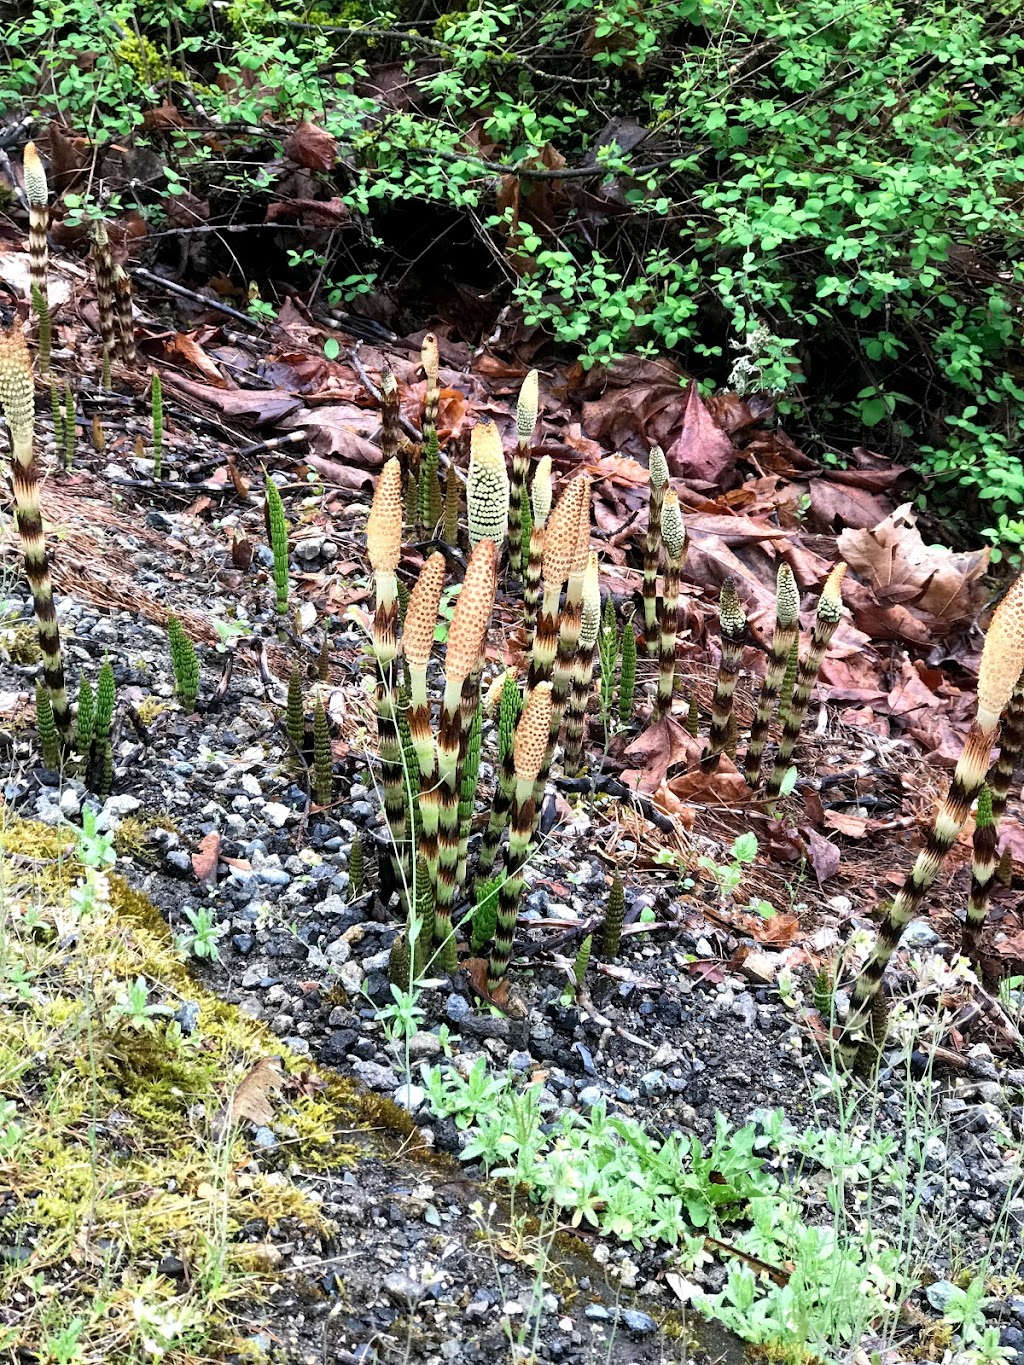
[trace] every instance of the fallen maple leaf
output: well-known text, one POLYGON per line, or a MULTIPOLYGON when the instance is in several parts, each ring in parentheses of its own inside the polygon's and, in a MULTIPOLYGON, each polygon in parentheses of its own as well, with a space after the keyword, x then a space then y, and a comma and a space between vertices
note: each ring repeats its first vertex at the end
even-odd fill
POLYGON ((280 1058, 268 1057, 260 1060, 243 1077, 236 1088, 229 1107, 229 1119, 232 1124, 244 1119, 259 1127, 264 1127, 271 1122, 274 1112, 271 1102, 271 1097, 280 1093, 286 1081, 280 1058))
POLYGON ((800 831, 804 838, 808 859, 815 873, 819 886, 835 874, 839 868, 841 856, 839 848, 812 827, 806 826, 800 831))

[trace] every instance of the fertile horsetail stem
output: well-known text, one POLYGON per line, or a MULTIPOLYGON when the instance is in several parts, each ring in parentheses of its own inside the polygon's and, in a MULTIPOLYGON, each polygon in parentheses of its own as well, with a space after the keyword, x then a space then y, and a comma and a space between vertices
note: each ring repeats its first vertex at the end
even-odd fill
POLYGON ((543 596, 533 646, 527 686, 528 691, 548 677, 556 658, 559 638, 559 608, 562 588, 568 577, 575 556, 580 527, 580 516, 585 493, 590 494, 582 480, 574 480, 566 486, 545 527, 541 569, 543 596))
POLYGON ((517 913, 524 884, 522 873, 529 851, 534 820, 534 788, 546 755, 551 722, 552 691, 550 683, 540 682, 530 693, 515 733, 513 762, 515 781, 505 879, 499 890, 494 940, 488 966, 487 985, 492 994, 506 974, 512 951, 517 913))
POLYGON ((510 539, 509 561, 512 572, 518 576, 522 575, 523 570, 521 540, 522 503, 527 491, 527 481, 529 470, 529 455, 532 438, 537 419, 539 403, 539 377, 536 370, 530 370, 525 378, 519 394, 516 416, 517 444, 513 457, 513 466, 510 493, 509 535, 510 539))
POLYGON ((484 539, 492 540, 499 551, 509 533, 510 487, 500 435, 494 422, 478 424, 472 431, 466 495, 468 534, 471 549, 484 539))
POLYGON ((840 562, 832 569, 823 587, 818 603, 807 656, 800 662, 791 703, 786 714, 778 749, 766 789, 767 800, 771 803, 777 800, 790 765, 793 751, 805 718, 824 656, 840 622, 842 609, 842 581, 847 569, 847 564, 840 562))
POLYGON ((113 264, 106 225, 98 220, 93 226, 91 252, 103 351, 103 368, 102 383, 104 388, 110 388, 110 368, 115 352, 115 292, 113 264))
POLYGON ((367 523, 367 551, 374 577, 375 599, 372 646, 377 665, 378 740, 381 760, 385 815, 393 843, 392 855, 399 883, 411 869, 406 846, 406 806, 403 778, 401 745, 397 722, 396 672, 398 608, 397 569, 401 552, 402 516, 402 471, 397 457, 393 457, 382 467, 367 523))
POLYGON ((9 426, 12 449, 12 478, 17 527, 22 546, 26 576, 32 595, 43 667, 43 680, 49 694, 56 730, 62 742, 69 741, 71 732, 71 714, 66 695, 60 636, 57 622, 39 498, 39 474, 34 443, 34 390, 30 357, 21 323, 15 317, 8 328, 0 329, 0 406, 9 426))
POLYGON ((479 668, 485 648, 486 635, 493 610, 497 583, 497 550, 493 541, 486 539, 479 541, 471 553, 448 633, 445 666, 445 684, 437 740, 437 762, 440 797, 438 817, 438 857, 436 891, 435 934, 444 970, 453 970, 456 959, 451 921, 459 859, 459 804, 461 769, 460 759, 466 747, 476 697, 479 692, 479 668))
POLYGON ((716 766, 722 752, 728 748, 731 727, 734 717, 733 705, 736 683, 739 675, 743 646, 746 640, 747 616, 738 598, 733 577, 725 577, 721 589, 719 611, 721 658, 714 697, 708 749, 701 761, 701 767, 708 771, 716 766))
POLYGON ((848 1017, 839 1041, 841 1058, 848 1066, 855 1060, 860 1047, 859 1034, 866 1026, 886 968, 908 923, 915 917, 966 820, 975 799, 985 781, 991 749, 1002 714, 1024 670, 1024 575, 1015 581, 995 611, 985 639, 979 673, 977 717, 967 737, 946 798, 938 810, 933 829, 879 930, 874 949, 856 979, 848 1017))
POLYGON ((744 766, 745 779, 752 788, 757 785, 769 727, 782 687, 791 655, 798 638, 800 596, 795 577, 789 565, 783 561, 778 567, 776 592, 776 617, 769 655, 752 726, 744 766))
POLYGON ((551 508, 553 492, 551 456, 542 456, 536 465, 531 493, 532 523, 527 559, 524 569, 524 623, 529 637, 535 627, 541 596, 542 568, 546 524, 551 508))
POLYGON ((116 327, 116 343, 119 359, 128 366, 135 366, 136 360, 131 281, 129 276, 120 264, 113 264, 112 273, 116 327))
POLYGON ((563 762, 566 775, 573 776, 580 771, 587 708, 591 694, 596 646, 601 625, 601 604, 597 552, 590 552, 583 583, 582 613, 576 654, 572 664, 570 686, 566 715, 566 736, 563 762))
POLYGON ((39 373, 45 378, 49 375, 52 328, 48 300, 48 254, 47 233, 49 222, 49 197, 46 176, 34 142, 28 142, 23 153, 24 186, 29 205, 29 255, 30 293, 39 323, 39 373))
POLYGON ((980 937, 988 912, 992 880, 996 871, 999 830, 1016 769, 1024 752, 1024 674, 1014 689, 1004 714, 997 757, 988 776, 986 788, 991 809, 991 821, 987 830, 982 827, 982 795, 978 799, 978 816, 974 840, 972 883, 962 941, 962 953, 980 970, 980 937))
POLYGON ((407 713, 410 735, 419 767, 421 836, 419 850, 425 861, 431 886, 435 886, 437 877, 439 792, 437 788, 437 759, 435 742, 431 727, 427 677, 445 574, 445 557, 437 551, 425 563, 411 592, 403 633, 403 648, 409 671, 410 699, 407 713))
POLYGON ((637 660, 637 646, 636 627, 632 609, 630 609, 623 624, 619 681, 618 713, 620 722, 624 727, 632 723, 635 691, 637 660))
POLYGON ((647 531, 644 547, 643 574, 644 636, 648 655, 659 655, 659 629, 657 591, 656 587, 662 536, 662 511, 665 493, 669 482, 669 470, 663 451, 659 446, 652 446, 649 456, 649 503, 647 531))
POLYGON ((665 552, 663 590, 660 607, 659 668, 657 711, 659 716, 670 715, 675 675, 675 660, 678 626, 679 585, 687 548, 685 529, 677 495, 670 488, 664 495, 661 514, 661 537, 665 552))
POLYGON ((515 788, 514 757, 514 742, 515 730, 523 709, 523 699, 515 675, 509 670, 504 674, 499 711, 499 763, 498 778, 487 827, 483 835, 477 861, 477 878, 486 877, 491 871, 510 812, 515 788))

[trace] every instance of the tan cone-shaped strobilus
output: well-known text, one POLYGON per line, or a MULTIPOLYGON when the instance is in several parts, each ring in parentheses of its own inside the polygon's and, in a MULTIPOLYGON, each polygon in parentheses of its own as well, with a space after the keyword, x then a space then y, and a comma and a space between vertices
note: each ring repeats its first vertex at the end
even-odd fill
POLYGON ((831 571, 823 587, 818 603, 807 656, 799 664, 794 692, 786 713, 778 750, 766 789, 766 798, 770 804, 777 800, 791 762, 793 751, 803 725, 822 662, 841 619, 842 605, 842 581, 847 569, 846 563, 839 562, 831 571))
POLYGON ((547 749, 551 720, 551 683, 541 682, 531 691, 516 729, 514 751, 515 787, 504 880, 500 887, 493 945, 488 965, 488 989, 492 994, 506 974, 512 951, 517 913, 524 884, 522 874, 529 852, 534 820, 534 789, 547 749))
POLYGON ((926 895, 960 833, 986 777, 991 751, 1003 713, 1024 670, 1024 576, 1018 577, 996 609, 986 635, 979 672, 977 718, 969 732, 945 800, 940 807, 926 843, 878 931, 875 947, 856 979, 848 1017, 839 1041, 840 1056, 847 1066, 855 1062, 860 1043, 887 966, 908 923, 918 914, 926 895))
POLYGON ((782 562, 777 573, 776 606, 776 620, 764 677, 752 726, 744 766, 744 778, 751 787, 756 787, 759 780, 762 760, 770 724, 781 690, 791 652, 799 634, 799 618, 800 596, 795 577, 789 565, 782 562))
POLYGON ((10 431, 12 450, 12 476, 17 526, 22 545, 26 575, 32 595, 43 667, 43 677, 49 696, 56 729, 62 741, 69 741, 71 734, 71 715, 66 694, 60 638, 56 615, 40 506, 38 469, 34 444, 34 391, 29 352, 20 320, 0 317, 0 403, 10 431))
POLYGON ((449 628, 445 669, 445 684, 437 740, 437 753, 439 793, 435 931, 442 968, 451 972, 456 964, 456 949, 451 920, 457 878, 460 839, 459 806, 462 758, 479 691, 479 670, 485 649, 486 635, 494 605, 497 581, 497 550, 493 540, 480 540, 471 554, 449 628), (472 706, 463 692, 474 693, 472 706))
POLYGON ((526 493, 529 468, 529 457, 532 438, 537 419, 539 403, 539 377, 536 370, 530 370, 525 378, 519 394, 516 417, 517 445, 513 457, 513 465, 510 489, 509 524, 509 564, 512 572, 518 576, 523 575, 522 552, 522 500, 526 493))
POLYGON ((480 423, 472 431, 466 493, 468 536, 471 550, 482 539, 492 540, 500 552, 509 532, 509 482, 501 439, 494 422, 480 423))

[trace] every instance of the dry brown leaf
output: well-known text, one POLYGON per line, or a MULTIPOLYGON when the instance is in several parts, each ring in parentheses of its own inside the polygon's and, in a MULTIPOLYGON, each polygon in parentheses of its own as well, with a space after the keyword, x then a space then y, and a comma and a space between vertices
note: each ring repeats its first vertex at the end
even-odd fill
POLYGON ((190 380, 181 375, 166 373, 163 378, 164 387, 184 394, 201 402, 230 417, 250 419, 252 425, 259 427, 278 423, 301 407, 300 399, 282 390, 258 390, 222 389, 190 380))
POLYGON ((210 886, 214 886, 221 844, 221 835, 216 831, 211 831, 202 838, 197 849, 192 855, 191 861, 195 876, 200 883, 210 886))
POLYGON ((653 792, 661 786, 671 766, 691 761, 695 743, 679 723, 670 717, 664 717, 652 724, 628 745, 622 757, 632 765, 621 773, 621 780, 628 788, 648 793, 653 792))
MULTIPOLYGON (((382 460, 380 448, 368 438, 375 425, 373 417, 353 404, 337 404, 302 410, 287 417, 281 424, 285 430, 302 429, 306 431, 313 453, 319 460, 335 463, 342 470, 355 466, 356 480, 336 472, 335 481, 341 486, 356 489, 367 487, 364 471, 379 469, 382 460)), ((329 472, 317 464, 323 474, 329 472)))
POLYGON ((268 1126, 275 1113, 270 1099, 281 1092, 286 1080, 279 1057, 268 1057, 260 1060, 240 1081, 230 1102, 229 1117, 232 1124, 244 1119, 258 1127, 268 1126))
POLYGON ((336 155, 336 140, 333 134, 307 120, 299 124, 284 143, 284 152, 287 157, 310 170, 327 172, 332 169, 336 155))
POLYGON ((868 820, 864 817, 853 815, 837 810, 829 810, 824 813, 823 823, 825 827, 833 830, 847 837, 859 839, 865 836, 868 826, 868 820))
POLYGON ((684 412, 682 430, 666 452, 670 470, 674 476, 684 479, 690 487, 708 490, 720 490, 727 486, 735 469, 737 453, 730 438, 716 423, 702 400, 695 381, 691 381, 684 412))
POLYGON ((800 831, 804 839, 808 859, 814 871, 819 885, 835 875, 839 868, 841 856, 839 848, 811 826, 803 826, 800 831))

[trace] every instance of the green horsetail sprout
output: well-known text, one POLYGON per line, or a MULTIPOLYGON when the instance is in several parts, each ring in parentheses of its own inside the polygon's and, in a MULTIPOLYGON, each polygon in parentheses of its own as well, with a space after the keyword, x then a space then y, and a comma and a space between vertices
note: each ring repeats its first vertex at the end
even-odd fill
POLYGON ((94 692, 87 678, 83 674, 79 685, 77 713, 76 747, 79 754, 88 759, 95 730, 95 712, 96 706, 94 692))
POLYGON ((114 264, 113 269, 114 304, 117 327, 116 332, 116 345, 119 359, 128 366, 134 367, 136 359, 131 281, 127 273, 120 264, 114 264))
POLYGON ((51 416, 53 425, 54 439, 58 453, 58 458, 64 443, 64 427, 63 414, 61 408, 61 396, 55 382, 51 380, 50 389, 51 416))
POLYGON ((423 457, 420 464, 417 493, 418 505, 418 523, 425 528, 432 531, 436 526, 441 517, 434 515, 437 501, 440 497, 440 487, 438 475, 439 457, 439 448, 437 434, 435 430, 424 442, 423 457))
POLYGON ((525 568, 529 561, 529 548, 533 527, 533 520, 532 509, 528 490, 525 486, 520 490, 519 501, 520 528, 518 540, 520 552, 520 576, 525 576, 525 568))
POLYGON ((313 725, 313 759, 312 792, 313 798, 317 805, 323 808, 329 807, 332 799, 333 779, 332 749, 327 715, 322 698, 318 695, 315 699, 313 725))
POLYGON ((49 694, 40 678, 36 683, 35 696, 36 718, 43 761, 47 769, 56 770, 60 767, 60 748, 49 694))
POLYGON ((779 721, 784 724, 790 712, 800 660, 800 643, 798 634, 791 647, 787 661, 781 685, 778 712, 779 721))
POLYGON ((492 869, 512 805, 515 786, 514 759, 514 735, 523 707, 523 700, 518 683, 513 672, 509 670, 504 674, 499 711, 499 760, 498 777, 487 827, 482 838, 477 860, 477 878, 486 878, 492 869))
POLYGON ((659 718, 671 713, 675 671, 675 660, 678 626, 679 585, 687 548, 684 524, 676 493, 670 489, 664 495, 661 518, 662 540, 665 551, 665 563, 662 598, 660 603, 659 674, 656 709, 659 718))
POLYGON ((736 684, 739 674, 743 647, 746 639, 747 617, 736 593, 734 580, 728 575, 722 583, 719 610, 721 656, 714 697, 708 749, 701 760, 701 767, 706 771, 717 767, 721 753, 728 748, 731 726, 734 718, 733 705, 736 684))
POLYGON ((538 823, 546 784, 568 700, 582 623, 584 586, 590 555, 591 484, 589 476, 584 474, 573 482, 580 486, 578 516, 575 532, 575 539, 570 558, 565 598, 558 621, 556 655, 551 672, 552 690, 552 712, 548 748, 537 779, 535 789, 535 819, 538 823))
POLYGON ((603 926, 600 950, 603 957, 613 959, 617 957, 621 949, 621 939, 625 913, 625 900, 623 883, 620 876, 616 872, 611 883, 603 926))
POLYGON ((536 623, 538 610, 541 601, 543 556, 547 522, 551 507, 553 492, 551 456, 542 456, 535 470, 531 493, 532 525, 524 576, 524 623, 529 644, 536 623))
POLYGON ((39 322, 39 369, 44 378, 49 374, 50 320, 48 304, 48 254, 47 233, 49 222, 49 194, 45 172, 33 141, 25 145, 23 156, 24 187, 29 206, 29 256, 30 294, 39 322), (44 355, 44 317, 47 330, 44 355))
POLYGON ((875 947, 856 980, 847 1021, 839 1043, 842 1059, 848 1066, 853 1061, 859 1048, 858 1035, 868 1020, 886 968, 908 923, 917 915, 930 888, 959 835, 987 773, 991 748, 999 729, 1000 718, 1024 672, 1024 576, 1018 577, 996 609, 983 646, 977 690, 977 717, 967 737, 947 795, 938 812, 929 838, 879 929, 875 947))
POLYGON ((103 351, 101 384, 104 389, 109 389, 111 365, 115 350, 115 293, 113 263, 106 226, 101 220, 93 224, 91 253, 103 351))
POLYGON ((469 732, 460 788, 459 809, 459 859, 456 884, 461 887, 466 884, 468 861, 468 847, 479 774, 482 739, 482 725, 483 709, 482 704, 478 704, 474 713, 469 732))
POLYGON ((406 485, 404 500, 404 518, 411 535, 415 536, 419 527, 419 483, 424 470, 420 463, 415 474, 411 469, 406 485))
POLYGON ((827 1024, 831 1022, 835 981, 834 961, 826 960, 822 964, 815 976, 813 987, 813 998, 814 1006, 820 1016, 827 1024))
POLYGON ((576 991, 582 990, 592 950, 593 938, 592 934, 588 934, 581 943, 574 960, 572 970, 576 991))
POLYGON ((659 620, 657 590, 657 578, 662 536, 662 511, 665 493, 669 483, 669 471, 664 453, 659 446, 652 446, 649 457, 649 511, 643 564, 644 638, 648 655, 659 655, 659 620))
POLYGON ((40 373, 44 379, 49 377, 52 345, 52 322, 48 303, 38 288, 32 285, 32 304, 38 323, 38 346, 37 351, 40 373))
POLYGON ((505 875, 498 892, 498 906, 492 948, 488 964, 487 989, 492 994, 505 976, 511 959, 518 908, 524 885, 522 873, 529 854, 534 822, 534 789, 546 755, 551 725, 552 689, 550 682, 539 682, 529 695, 516 731, 514 748, 515 785, 505 875))
POLYGON ((400 745, 402 756, 403 790, 405 802, 407 827, 412 849, 418 848, 421 833, 420 810, 420 772, 409 722, 408 692, 403 688, 400 693, 397 715, 400 745))
POLYGON ((502 879, 499 875, 477 882, 475 894, 475 908, 472 915, 471 928, 470 951, 473 956, 477 956, 494 936, 496 924, 498 904, 498 894, 502 879))
POLYGON ((288 609, 289 583, 288 567, 289 563, 288 529, 283 502, 279 490, 269 474, 265 472, 265 517, 273 559, 273 574, 277 612, 282 615, 286 614, 288 609))
POLYGON ((524 502, 528 507, 527 483, 531 442, 538 415, 539 399, 539 378, 536 370, 530 370, 525 378, 519 394, 516 417, 517 445, 513 457, 513 466, 510 495, 509 536, 510 540, 509 555, 510 568, 515 575, 522 577, 524 560, 522 527, 524 502))
POLYGON ((841 583, 848 567, 840 561, 830 572, 819 599, 807 657, 801 661, 791 704, 784 722, 779 746, 766 789, 766 797, 770 804, 776 802, 791 763, 792 753, 804 721, 822 662, 840 621, 842 608, 841 583))
POLYGON ((101 799, 106 799, 112 785, 113 767, 112 745, 110 736, 116 696, 115 680, 110 660, 105 658, 101 667, 97 683, 93 749, 87 784, 101 799))
POLYGON ((389 983, 400 990, 408 990, 412 977, 412 957, 406 930, 401 930, 396 937, 389 953, 387 971, 389 983))
POLYGON ((397 585, 398 613, 398 621, 399 627, 403 627, 405 621, 410 599, 410 591, 406 585, 399 579, 397 585))
POLYGON ((621 649, 621 661, 619 677, 619 720, 624 727, 632 724, 635 690, 637 659, 637 639, 633 613, 630 609, 623 626, 621 649))
POLYGON ((412 967, 415 980, 421 978, 427 970, 432 954, 434 934, 434 892, 430 880, 425 859, 418 855, 415 864, 413 906, 408 919, 406 937, 413 946, 412 967))
POLYGON ((153 463, 153 480, 159 482, 162 476, 163 430, 162 384, 158 373, 154 370, 151 386, 151 408, 153 463))
POLYGON ((569 696, 566 711, 566 728, 563 764, 565 773, 570 776, 578 775, 582 767, 582 752, 587 710, 592 687, 595 651, 601 624, 601 606, 597 552, 591 552, 584 577, 582 611, 576 655, 572 664, 569 696))
POLYGON ((471 549, 484 539, 493 540, 499 552, 509 532, 509 482, 500 435, 495 424, 489 421, 473 428, 466 490, 468 536, 471 549))
POLYGON ((980 973, 980 935, 987 915, 991 882, 996 870, 998 833, 993 813, 993 801, 990 789, 986 783, 978 793, 973 841, 972 875, 963 934, 962 953, 980 973))
POLYGON ((799 651, 799 590, 791 567, 784 562, 779 565, 777 576, 775 624, 768 659, 752 726, 744 764, 745 781, 753 788, 757 786, 770 723, 780 695, 785 696, 784 683, 792 659, 793 676, 789 684, 788 697, 792 697, 799 651))
POLYGON ((288 682, 286 710, 286 732, 293 745, 300 760, 303 754, 305 738, 305 719, 301 669, 297 664, 293 664, 288 682))
POLYGON ((348 889, 350 901, 357 899, 362 893, 364 881, 364 851, 361 837, 357 830, 353 838, 348 857, 348 866, 349 884, 348 889))
POLYGON ((963 934, 962 951, 980 973, 980 937, 988 912, 992 881, 997 873, 998 861, 997 848, 1001 821, 1005 811, 1011 786, 1024 749, 1024 673, 1018 680, 1004 714, 997 757, 988 776, 987 784, 978 798, 978 812, 975 833, 971 892, 963 934), (982 826, 983 797, 987 791, 990 810, 990 827, 986 829, 982 826))
POLYGON ((56 728, 62 743, 69 741, 71 734, 71 714, 66 695, 60 637, 56 615, 39 498, 39 476, 34 444, 34 389, 29 353, 20 321, 13 319, 9 327, 0 328, 0 406, 9 426, 12 450, 12 477, 16 522, 23 553, 25 572, 32 596, 43 667, 43 680, 48 692, 56 728))
POLYGON ((330 681, 330 637, 325 626, 318 655, 317 670, 318 680, 325 683, 330 681))
POLYGON ((619 639, 614 602, 610 594, 605 600, 598 644, 600 663, 599 711, 606 738, 610 727, 619 651, 619 639))
POLYGON ((692 738, 697 738, 699 731, 699 712, 696 694, 692 694, 689 701, 685 726, 687 732, 692 738))
POLYGON ((200 676, 199 663, 193 643, 184 630, 178 618, 172 613, 167 614, 167 628, 176 690, 186 711, 190 712, 194 710, 198 694, 200 676))
POLYGON ((437 886, 438 824, 440 797, 437 782, 437 752, 431 725, 427 678, 445 573, 445 560, 441 553, 435 552, 426 561, 412 590, 403 630, 403 648, 409 675, 410 698, 407 713, 410 737, 415 753, 420 785, 419 808, 420 829, 419 852, 425 862, 431 887, 437 886))
POLYGON ((457 961, 451 919, 457 881, 460 848, 459 801, 461 782, 461 757, 468 749, 468 734, 479 691, 479 673, 497 588, 497 547, 491 539, 479 540, 471 554, 449 628, 445 660, 445 684, 437 738, 437 767, 440 798, 438 814, 438 852, 435 919, 435 937, 439 947, 441 967, 450 973, 457 961))
POLYGON ((64 394, 64 456, 66 470, 72 470, 76 441, 76 419, 74 394, 69 381, 66 380, 64 394))
POLYGON ((461 483, 453 460, 449 465, 445 481, 442 536, 444 543, 457 549, 459 540, 459 520, 461 505, 461 483))
POLYGON ((398 459, 392 456, 383 467, 379 477, 366 527, 368 557, 374 574, 375 608, 372 637, 372 647, 377 666, 377 716, 385 815, 392 841, 392 857, 399 886, 408 886, 412 871, 411 850, 407 842, 406 803, 396 705, 397 697, 396 659, 397 655, 398 596, 397 569, 401 553, 402 523, 402 472, 398 459))

